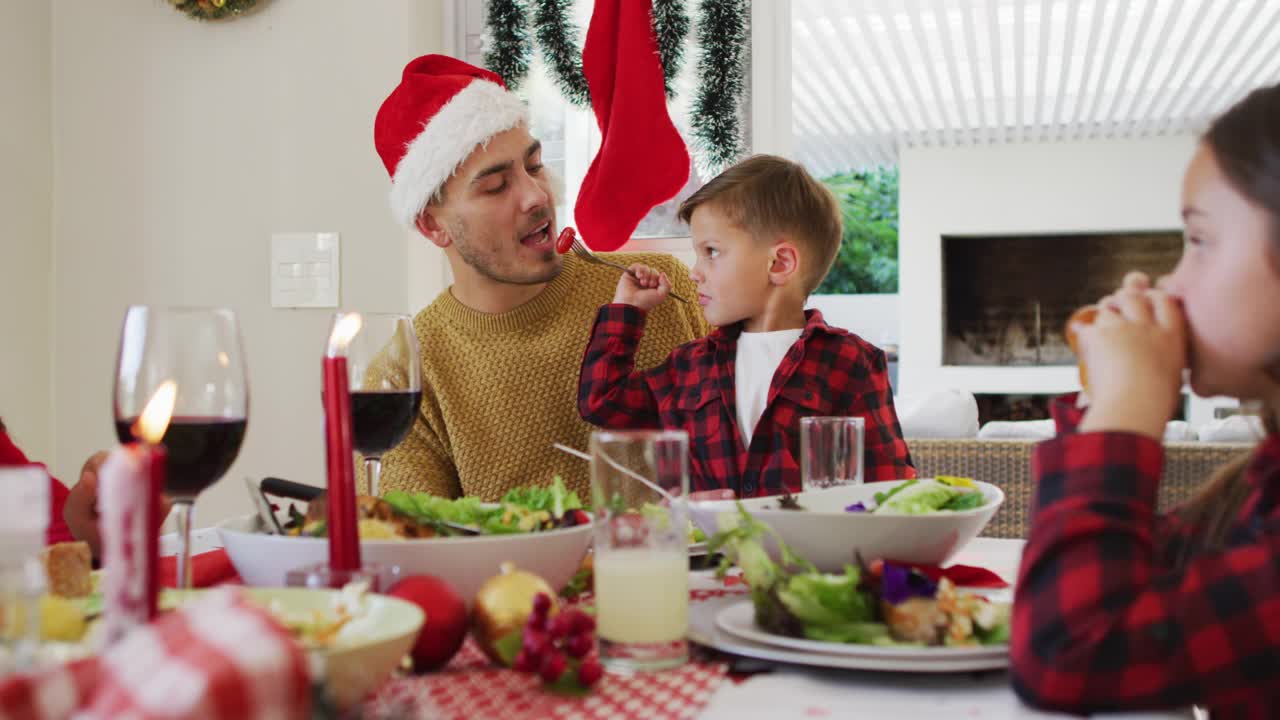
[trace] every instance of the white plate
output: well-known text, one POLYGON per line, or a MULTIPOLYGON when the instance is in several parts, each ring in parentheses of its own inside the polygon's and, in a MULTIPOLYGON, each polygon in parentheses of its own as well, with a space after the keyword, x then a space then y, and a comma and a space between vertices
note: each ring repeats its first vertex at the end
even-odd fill
POLYGON ((767 632, 759 628, 755 622, 753 603, 748 599, 720 610, 716 618, 717 627, 735 636, 759 643, 810 652, 848 656, 924 662, 932 662, 965 659, 996 659, 1008 656, 1008 645, 956 647, 931 647, 885 646, 863 644, 828 642, 785 636, 767 632))
POLYGON ((737 594, 690 604, 689 639, 696 643, 735 655, 775 662, 831 668, 894 672, 925 673, 942 673, 1000 670, 1009 666, 1007 653, 996 657, 978 657, 932 660, 889 658, 866 655, 849 655, 801 651, 749 640, 727 632, 717 626, 717 617, 724 609, 744 602, 746 594, 737 594))

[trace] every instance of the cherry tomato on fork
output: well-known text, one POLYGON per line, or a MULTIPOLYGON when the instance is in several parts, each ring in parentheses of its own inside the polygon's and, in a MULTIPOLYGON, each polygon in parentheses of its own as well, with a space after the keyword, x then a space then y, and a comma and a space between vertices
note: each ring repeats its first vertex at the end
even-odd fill
POLYGON ((556 251, 560 254, 564 254, 568 252, 572 246, 576 236, 576 231, 571 227, 565 227, 558 236, 556 243, 556 251))

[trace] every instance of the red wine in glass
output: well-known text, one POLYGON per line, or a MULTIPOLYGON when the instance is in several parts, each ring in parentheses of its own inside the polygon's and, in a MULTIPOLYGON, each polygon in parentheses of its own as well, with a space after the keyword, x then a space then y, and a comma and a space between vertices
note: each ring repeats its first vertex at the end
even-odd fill
MULTIPOLYGON (((369 481, 369 494, 378 497, 382 455, 396 446, 407 436, 417 418, 422 395, 421 365, 417 338, 411 317, 404 314, 361 313, 359 328, 346 348, 354 450, 362 456, 369 481)), ((334 325, 343 321, 345 314, 339 313, 333 320, 334 325)))
POLYGON ((165 493, 170 495, 179 543, 177 569, 179 589, 191 587, 190 534, 193 518, 193 505, 198 494, 217 481, 229 468, 242 446, 249 411, 248 374, 235 311, 224 308, 132 306, 126 312, 117 354, 113 417, 118 438, 123 442, 134 441, 132 426, 158 388, 172 382, 175 391, 172 417, 161 441, 167 450, 165 493))
MULTIPOLYGON (((173 498, 192 499, 217 481, 225 473, 237 456, 248 424, 245 419, 197 418, 173 417, 170 422, 161 442, 167 449, 165 493, 173 498)), ((117 437, 122 444, 135 440, 131 429, 138 418, 116 420, 117 437)))
POLYGON ((355 449, 363 455, 376 457, 397 446, 409 432, 417 415, 421 399, 421 390, 411 391, 354 391, 350 393, 352 410, 353 432, 355 449))

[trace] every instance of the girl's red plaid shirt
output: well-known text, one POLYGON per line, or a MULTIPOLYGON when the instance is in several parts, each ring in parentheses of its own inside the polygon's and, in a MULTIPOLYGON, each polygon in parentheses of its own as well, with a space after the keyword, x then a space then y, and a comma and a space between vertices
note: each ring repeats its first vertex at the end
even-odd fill
POLYGON ((644 373, 633 373, 633 358, 643 332, 645 313, 631 304, 607 304, 600 309, 581 366, 578 400, 580 415, 595 426, 613 429, 663 428, 685 430, 689 436, 692 491, 732 488, 740 498, 800 491, 799 418, 807 416, 859 416, 865 418, 864 477, 868 482, 916 477, 895 411, 884 352, 850 332, 827 325, 818 310, 808 310, 802 335, 786 354, 772 380, 767 404, 747 447, 737 425, 734 367, 740 324, 717 329, 705 337, 676 348, 665 362, 644 373))
POLYGON ((1065 397, 1052 407, 1061 435, 1038 446, 1033 456, 1033 475, 1037 481, 1029 534, 1016 587, 1011 642, 1011 667, 1015 691, 1034 705, 1078 713, 1208 705, 1213 718, 1275 718, 1280 706, 1280 436, 1266 437, 1246 470, 1250 490, 1224 549, 1193 551, 1197 529, 1171 514, 1158 514, 1155 509, 1164 451, 1159 441, 1147 436, 1120 432, 1072 433, 1082 413, 1065 397), (1184 566, 1175 562, 1187 550, 1192 553, 1184 566))

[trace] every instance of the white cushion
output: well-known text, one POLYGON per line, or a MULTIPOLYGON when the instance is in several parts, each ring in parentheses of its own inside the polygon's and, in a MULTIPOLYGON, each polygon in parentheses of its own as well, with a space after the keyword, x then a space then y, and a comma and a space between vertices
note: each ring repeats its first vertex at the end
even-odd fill
MULTIPOLYGON (((978 433, 978 439, 1049 439, 1056 435, 1056 426, 1052 419, 1027 421, 991 421, 982 426, 978 433)), ((1170 421, 1165 427, 1164 442, 1184 442, 1197 440, 1197 435, 1186 421, 1170 421)))
POLYGON ((982 426, 978 433, 977 437, 981 439, 1035 439, 1040 440, 1052 438, 1056 432, 1055 422, 1051 419, 1019 421, 991 421, 982 426))
POLYGON ((1253 443, 1259 441, 1264 435, 1264 429, 1260 418, 1253 415, 1233 415, 1228 417, 1213 420, 1202 425, 1199 429, 1199 439, 1203 442, 1232 443, 1253 443))
POLYGON ((1199 439, 1197 433, 1187 421, 1169 421, 1166 425, 1163 442, 1193 442, 1199 439))
POLYGON ((978 412, 976 400, 971 393, 956 389, 950 389, 912 394, 905 394, 895 398, 895 407, 905 438, 974 438, 978 432, 978 412))

